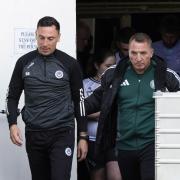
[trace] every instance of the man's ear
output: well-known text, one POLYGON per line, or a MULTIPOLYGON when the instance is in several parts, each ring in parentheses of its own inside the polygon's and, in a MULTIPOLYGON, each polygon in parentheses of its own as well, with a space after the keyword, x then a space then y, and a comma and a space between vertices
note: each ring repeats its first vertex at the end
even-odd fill
POLYGON ((153 57, 154 53, 154 49, 152 47, 151 55, 151 59, 153 57))

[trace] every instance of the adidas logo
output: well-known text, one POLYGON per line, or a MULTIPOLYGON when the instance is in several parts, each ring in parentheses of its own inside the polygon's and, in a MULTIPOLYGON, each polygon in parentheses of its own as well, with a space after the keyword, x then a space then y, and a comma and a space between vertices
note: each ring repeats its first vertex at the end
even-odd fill
POLYGON ((129 86, 130 85, 127 79, 125 80, 123 80, 125 81, 121 83, 121 86, 129 86))

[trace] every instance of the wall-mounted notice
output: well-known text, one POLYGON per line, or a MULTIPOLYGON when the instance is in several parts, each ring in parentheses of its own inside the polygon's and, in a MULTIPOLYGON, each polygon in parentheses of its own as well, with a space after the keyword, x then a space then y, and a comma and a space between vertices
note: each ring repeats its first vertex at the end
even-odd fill
POLYGON ((37 48, 35 34, 35 29, 19 28, 15 28, 14 31, 14 46, 15 54, 24 54, 37 48))

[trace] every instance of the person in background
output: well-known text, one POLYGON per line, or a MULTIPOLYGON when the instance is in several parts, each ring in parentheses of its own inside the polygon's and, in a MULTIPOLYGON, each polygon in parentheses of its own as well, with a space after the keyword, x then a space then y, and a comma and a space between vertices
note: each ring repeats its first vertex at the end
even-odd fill
MULTIPOLYGON (((90 60, 92 55, 91 54, 90 52, 92 48, 92 37, 90 28, 86 22, 82 20, 78 20, 77 23, 77 29, 76 40, 76 44, 77 50, 76 48, 77 56, 77 61, 79 62, 81 70, 83 75, 83 79, 86 78, 87 78, 87 71, 89 60, 90 60)), ((89 172, 88 174, 88 169, 86 168, 85 161, 80 161, 82 162, 78 162, 78 180, 84 180, 86 177, 86 180, 88 180, 89 172)))
MULTIPOLYGON (((97 131, 98 121, 101 112, 97 112, 92 114, 88 115, 88 128, 89 142, 89 146, 87 158, 88 168, 90 172, 91 180, 106 180, 104 179, 113 180, 120 180, 121 178, 118 165, 117 160, 112 150, 111 154, 109 153, 108 161, 107 163, 106 155, 102 154, 101 156, 97 157, 96 158, 95 151, 96 131, 97 131)), ((88 67, 89 67, 88 72, 88 77, 90 77, 83 80, 83 81, 85 97, 86 98, 92 94, 94 90, 101 86, 101 77, 104 72, 110 67, 115 64, 115 57, 113 51, 105 49, 100 49, 102 50, 98 50, 88 67)))
POLYGON ((123 180, 155 180, 155 148, 154 144, 155 136, 155 101, 152 94, 156 91, 161 91, 163 92, 168 91, 173 92, 180 91, 180 78, 175 72, 167 67, 165 62, 160 58, 153 56, 152 41, 148 35, 144 33, 136 33, 130 38, 129 45, 129 56, 120 61, 118 65, 108 69, 102 77, 101 86, 94 91, 92 95, 85 99, 85 105, 87 114, 90 114, 100 110, 101 112, 98 123, 98 129, 96 139, 97 154, 99 155, 106 152, 111 149, 115 148, 118 153, 118 160, 119 166, 123 180))
POLYGON ((56 46, 60 38, 60 24, 54 17, 45 16, 38 21, 36 33, 37 45, 37 50, 28 53, 19 58, 16 64, 10 81, 8 94, 7 97, 7 116, 9 124, 10 133, 10 137, 13 143, 18 146, 21 146, 23 142, 20 130, 17 124, 17 111, 18 103, 23 90, 24 91, 25 101, 25 105, 21 112, 22 118, 25 123, 26 149, 29 161, 32 176, 32 180, 70 180, 72 162, 74 147, 75 135, 74 137, 75 130, 74 117, 77 121, 77 129, 79 141, 77 147, 78 160, 80 161, 86 158, 88 148, 87 139, 87 123, 85 115, 82 76, 81 78, 80 68, 76 60, 67 54, 57 49, 56 46))
POLYGON ((125 57, 128 56, 129 44, 129 40, 132 35, 135 34, 135 30, 131 27, 123 27, 125 28, 121 28, 117 33, 115 42, 117 49, 115 52, 116 62, 117 65, 119 61, 125 57))
POLYGON ((162 40, 158 41, 153 43, 154 53, 162 58, 167 62, 167 66, 175 71, 180 75, 180 42, 179 38, 180 32, 180 22, 178 18, 174 15, 170 14, 171 15, 164 16, 161 21, 160 24, 160 31, 162 40))
POLYGON ((92 37, 91 32, 89 27, 84 21, 80 20, 77 23, 77 59, 81 67, 81 69, 83 73, 83 77, 86 78, 87 76, 87 65, 89 60, 91 56, 90 51, 92 48, 92 37))

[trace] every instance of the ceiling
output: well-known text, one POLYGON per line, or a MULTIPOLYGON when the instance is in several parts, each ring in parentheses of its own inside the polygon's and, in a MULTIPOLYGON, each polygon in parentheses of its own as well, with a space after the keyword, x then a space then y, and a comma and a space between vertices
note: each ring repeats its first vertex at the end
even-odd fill
POLYGON ((78 0, 76 1, 77 9, 77 16, 82 17, 99 17, 103 16, 112 17, 118 16, 121 14, 145 13, 180 13, 180 1, 178 0, 169 1, 167 0, 160 1, 154 0, 149 1, 149 0, 138 1, 138 0, 131 1, 125 0, 78 0))

